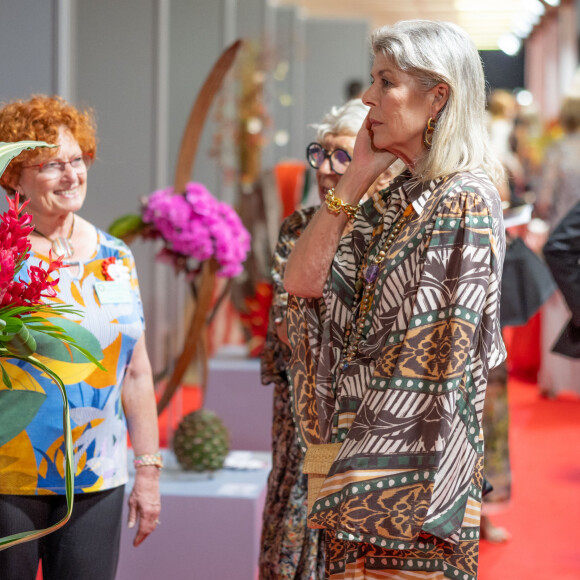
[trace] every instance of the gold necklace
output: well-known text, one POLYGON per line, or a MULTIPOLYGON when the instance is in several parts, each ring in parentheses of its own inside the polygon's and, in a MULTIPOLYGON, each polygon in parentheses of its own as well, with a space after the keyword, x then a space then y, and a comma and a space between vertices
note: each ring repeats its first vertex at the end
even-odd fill
POLYGON ((34 227, 34 232, 47 240, 51 242, 52 251, 55 255, 66 259, 71 258, 74 254, 74 246, 71 241, 74 230, 74 226, 75 222, 74 218, 74 214, 72 214, 72 222, 70 230, 67 237, 59 237, 52 239, 47 236, 34 227))
POLYGON ((364 259, 358 271, 355 287, 354 302, 351 321, 347 325, 345 332, 345 339, 347 344, 342 357, 342 367, 345 371, 357 356, 360 341, 363 335, 366 318, 372 306, 374 292, 378 276, 380 264, 384 261, 388 250, 402 229, 411 219, 414 212, 413 205, 409 204, 399 219, 392 228, 383 246, 375 256, 369 257, 367 252, 366 265, 364 259), (352 321, 356 319, 354 330, 352 321), (358 316, 355 314, 358 308, 358 316))

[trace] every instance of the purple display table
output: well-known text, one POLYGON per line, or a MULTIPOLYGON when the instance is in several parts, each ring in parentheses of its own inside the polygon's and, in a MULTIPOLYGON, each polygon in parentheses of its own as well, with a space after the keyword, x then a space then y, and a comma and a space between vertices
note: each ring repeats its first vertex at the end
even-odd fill
MULTIPOLYGON (((165 467, 161 476, 162 511, 159 528, 136 549, 131 545, 136 530, 122 529, 121 552, 117 580, 256 580, 262 516, 270 458, 269 453, 251 453, 251 461, 258 469, 223 469, 211 476, 182 471, 176 464, 172 454, 164 450, 165 467)), ((134 485, 132 479, 126 488, 128 494, 134 485)), ((127 505, 123 519, 127 519, 127 505)))

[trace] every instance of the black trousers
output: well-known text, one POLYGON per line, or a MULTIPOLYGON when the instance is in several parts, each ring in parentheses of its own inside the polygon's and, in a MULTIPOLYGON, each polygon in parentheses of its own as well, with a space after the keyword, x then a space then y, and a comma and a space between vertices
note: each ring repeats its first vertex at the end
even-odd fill
MULTIPOLYGON (((0 551, 0 580, 35 580, 40 559, 42 559, 43 580, 114 580, 118 563, 124 495, 124 485, 110 490, 75 495, 71 519, 60 529, 38 540, 31 541, 0 551)), ((0 495, 0 537, 22 532, 47 528, 61 520, 66 513, 66 496, 34 496, 0 495)))

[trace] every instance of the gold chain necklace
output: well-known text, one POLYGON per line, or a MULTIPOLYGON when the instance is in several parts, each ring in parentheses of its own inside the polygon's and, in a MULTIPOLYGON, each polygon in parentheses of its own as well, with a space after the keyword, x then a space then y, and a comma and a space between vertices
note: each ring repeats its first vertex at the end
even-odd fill
POLYGON ((380 264, 384 261, 388 250, 402 229, 412 218, 414 211, 413 204, 409 204, 399 219, 392 228, 383 246, 375 256, 369 257, 367 252, 367 261, 362 261, 357 275, 351 321, 347 325, 345 332, 345 339, 347 344, 342 357, 342 367, 345 371, 357 356, 360 341, 363 335, 366 318, 372 306, 374 292, 378 276, 380 264), (353 329, 353 321, 357 318, 353 329), (355 314, 358 308, 358 316, 355 314))
POLYGON ((35 227, 33 231, 50 242, 54 254, 65 259, 71 258, 74 254, 74 246, 71 241, 74 230, 74 226, 75 222, 74 218, 74 214, 72 214, 72 222, 70 230, 67 237, 59 237, 52 239, 41 232, 35 227))

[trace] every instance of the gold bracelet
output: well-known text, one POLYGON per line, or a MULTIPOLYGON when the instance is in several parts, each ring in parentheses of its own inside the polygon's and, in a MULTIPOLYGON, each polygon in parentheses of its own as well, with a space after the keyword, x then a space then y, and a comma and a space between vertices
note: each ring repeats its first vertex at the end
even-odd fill
POLYGON ((140 455, 135 457, 133 461, 135 468, 146 466, 154 466, 160 469, 163 467, 163 462, 162 457, 160 452, 153 454, 146 454, 140 455))
POLYGON ((325 198, 325 202, 329 210, 335 214, 339 214, 341 210, 345 213, 350 220, 354 219, 359 208, 358 204, 357 206, 346 203, 340 199, 334 196, 334 188, 332 188, 327 191, 325 198))

